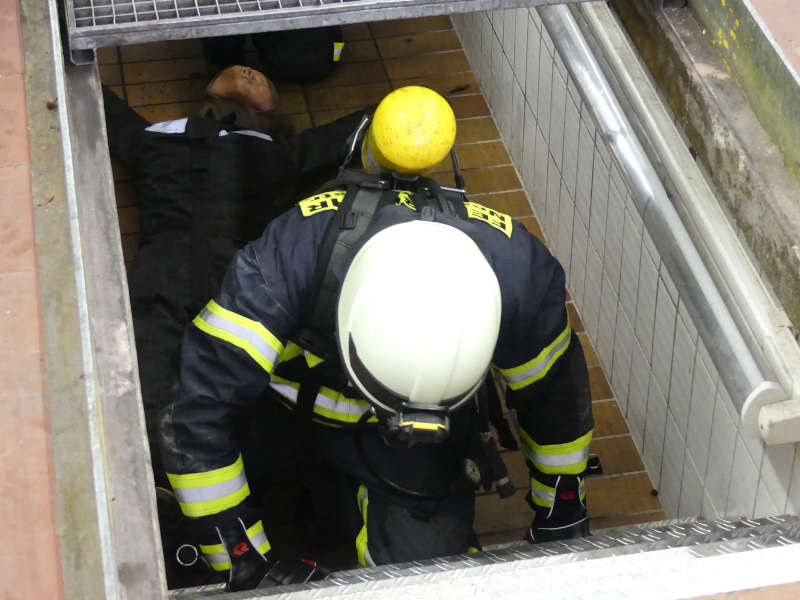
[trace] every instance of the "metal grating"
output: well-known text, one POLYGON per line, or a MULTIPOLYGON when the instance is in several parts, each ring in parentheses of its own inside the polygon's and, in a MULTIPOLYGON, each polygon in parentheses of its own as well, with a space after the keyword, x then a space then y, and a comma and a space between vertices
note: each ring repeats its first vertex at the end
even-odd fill
POLYGON ((63 0, 71 50, 82 50, 125 44, 222 35, 241 34, 283 29, 293 29, 360 22, 428 16, 510 8, 579 2, 585 0, 63 0))

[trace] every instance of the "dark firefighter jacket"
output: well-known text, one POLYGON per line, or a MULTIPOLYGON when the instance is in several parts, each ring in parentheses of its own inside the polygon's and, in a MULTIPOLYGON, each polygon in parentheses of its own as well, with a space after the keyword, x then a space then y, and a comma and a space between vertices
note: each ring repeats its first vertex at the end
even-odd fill
MULTIPOLYGON (((320 245, 345 193, 335 189, 304 200, 271 223, 260 238, 237 253, 218 295, 208 303, 186 331, 182 348, 180 393, 162 427, 162 449, 170 480, 185 514, 198 517, 217 513, 240 504, 250 494, 242 459, 231 429, 235 416, 274 393, 287 408, 296 408, 301 378, 321 359, 298 346, 292 339, 303 327, 320 245)), ((463 218, 437 211, 434 219, 463 231, 478 245, 495 271, 501 288, 502 313, 499 337, 492 362, 507 382, 509 406, 517 410, 520 436, 532 475, 532 502, 538 506, 552 506, 555 490, 547 484, 558 474, 581 474, 585 469, 593 424, 585 362, 577 336, 571 332, 565 308, 565 276, 560 264, 536 238, 508 216, 470 201, 458 207, 463 218)), ((341 440, 369 434, 355 431, 369 404, 348 386, 342 370, 333 366, 326 373, 307 417, 316 423, 314 431, 329 440, 323 453, 334 464, 360 477, 357 455, 341 440)), ((446 476, 446 466, 461 444, 458 428, 468 422, 469 406, 451 420, 451 439, 442 444, 423 444, 409 448, 389 448, 375 436, 368 437, 367 450, 370 461, 413 490, 446 476)), ((420 217, 409 192, 389 191, 397 199, 379 208, 370 227, 370 232, 420 217)), ((265 436, 281 436, 269 423, 257 423, 265 436)), ((433 307, 409 306, 409 310, 437 310, 433 307)))
POLYGON ((240 132, 225 123, 192 117, 150 125, 112 92, 104 88, 103 92, 110 149, 134 177, 139 217, 140 246, 128 274, 130 295, 147 429, 153 453, 156 483, 167 484, 158 456, 158 415, 177 386, 180 342, 186 327, 206 302, 218 291, 225 272, 235 252, 247 242, 258 238, 267 223, 331 176, 325 169, 336 169, 345 158, 347 137, 354 131, 365 111, 358 111, 332 123, 290 136, 240 132))

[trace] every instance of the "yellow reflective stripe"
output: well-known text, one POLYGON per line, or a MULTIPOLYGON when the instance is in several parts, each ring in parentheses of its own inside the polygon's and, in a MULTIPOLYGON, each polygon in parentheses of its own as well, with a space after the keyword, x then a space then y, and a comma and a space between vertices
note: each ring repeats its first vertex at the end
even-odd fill
POLYGON ((268 373, 272 372, 279 356, 284 350, 283 344, 260 323, 235 313, 222 307, 212 299, 193 321, 194 325, 206 333, 223 340, 243 350, 268 373))
POLYGON ((192 517, 204 516, 217 513, 237 505, 249 495, 249 488, 244 471, 241 454, 233 464, 202 473, 176 474, 166 473, 179 502, 180 507, 184 515, 192 517))
POLYGON ((536 505, 549 508, 553 506, 555 499, 555 488, 550 487, 543 484, 534 478, 531 478, 531 500, 536 505))
POLYGON ((225 547, 221 544, 206 545, 200 544, 199 547, 205 558, 213 570, 221 571, 230 569, 230 560, 225 547))
POLYGON ((510 238, 512 234, 513 220, 509 215, 495 210, 475 202, 465 201, 464 204, 469 218, 475 219, 483 221, 502 232, 510 238))
POLYGON ((410 426, 416 429, 432 430, 441 429, 445 429, 445 425, 438 423, 430 423, 414 421, 402 421, 400 425, 403 426, 410 426))
POLYGON ((516 390, 529 385, 545 377, 556 360, 564 354, 570 343, 571 335, 571 329, 568 322, 564 329, 551 344, 545 347, 536 357, 522 365, 508 369, 499 369, 505 378, 510 388, 516 390))
POLYGON ((279 363, 287 362, 303 354, 303 350, 300 346, 293 342, 289 342, 284 350, 281 354, 279 358, 279 363))
POLYGON ((247 535, 251 542, 258 552, 265 554, 271 549, 271 545, 268 540, 264 531, 262 520, 258 520, 255 524, 248 528, 246 530, 247 535))
MULTIPOLYGON (((349 424, 358 423, 364 413, 370 410, 371 405, 365 400, 354 398, 348 398, 341 393, 325 386, 321 386, 316 398, 313 410, 314 414, 331 420, 349 424)), ((293 404, 296 404, 300 384, 272 374, 270 383, 270 387, 276 391, 293 404)), ((371 423, 377 422, 377 417, 372 414, 366 422, 371 423)))
POLYGON ((467 554, 481 553, 480 552, 482 551, 478 548, 473 546, 469 546, 467 550, 467 554))
POLYGON ((344 42, 334 42, 333 57, 333 61, 336 62, 340 61, 342 51, 344 47, 344 42))
POLYGON ((356 538, 357 560, 363 566, 376 566, 370 555, 368 548, 367 518, 368 510, 368 496, 366 487, 362 485, 358 488, 357 499, 359 507, 363 520, 363 524, 356 538))
POLYGON ((593 430, 590 431, 573 441, 559 444, 543 445, 537 444, 520 426, 519 430, 520 438, 523 443, 523 450, 527 457, 540 472, 550 474, 581 474, 586 468, 588 458, 589 446, 592 438, 593 430))

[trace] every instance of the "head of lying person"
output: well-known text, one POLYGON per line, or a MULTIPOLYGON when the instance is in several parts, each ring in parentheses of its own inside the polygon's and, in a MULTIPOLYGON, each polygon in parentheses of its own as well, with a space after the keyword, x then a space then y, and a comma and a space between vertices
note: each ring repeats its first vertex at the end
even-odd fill
POLYGON ((257 70, 242 65, 235 65, 226 68, 214 77, 205 89, 205 102, 200 112, 203 117, 223 122, 242 129, 249 129, 267 133, 273 133, 282 126, 277 114, 278 94, 273 82, 257 70))
POLYGON ((370 403, 384 430, 384 437, 391 446, 443 441, 449 435, 449 414, 468 401, 485 379, 498 338, 501 314, 501 295, 498 280, 488 261, 472 239, 455 227, 433 221, 416 220, 387 227, 370 237, 355 254, 344 276, 337 304, 337 339, 339 352, 348 377, 370 403))

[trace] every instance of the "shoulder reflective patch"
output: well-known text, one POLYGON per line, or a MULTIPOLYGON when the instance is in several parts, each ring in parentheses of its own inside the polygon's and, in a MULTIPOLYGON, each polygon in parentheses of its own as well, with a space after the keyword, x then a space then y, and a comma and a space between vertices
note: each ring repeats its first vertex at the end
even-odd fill
POLYGON ((324 192, 300 201, 298 205, 304 217, 308 217, 323 211, 332 210, 337 210, 346 195, 346 191, 342 190, 333 190, 335 191, 324 192))
POLYGON ((484 206, 474 202, 466 201, 464 204, 466 208, 468 217, 483 221, 507 235, 510 239, 512 232, 512 220, 510 216, 506 214, 484 206))
POLYGON ((398 190, 396 192, 397 198, 396 205, 404 206, 412 210, 416 211, 416 208, 413 202, 413 193, 408 191, 398 190))

